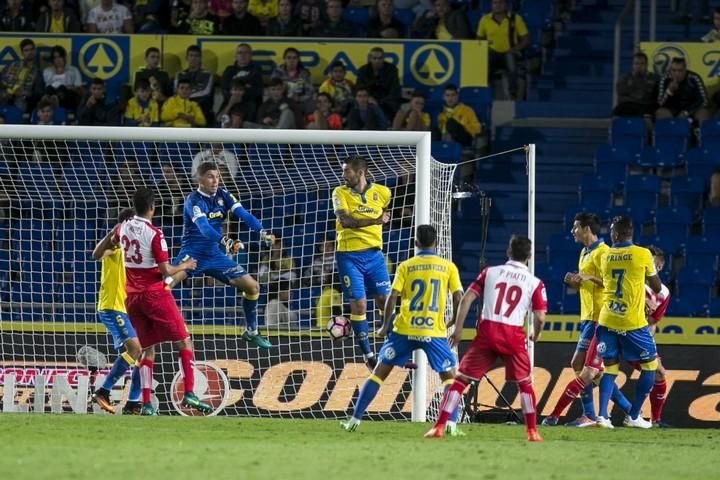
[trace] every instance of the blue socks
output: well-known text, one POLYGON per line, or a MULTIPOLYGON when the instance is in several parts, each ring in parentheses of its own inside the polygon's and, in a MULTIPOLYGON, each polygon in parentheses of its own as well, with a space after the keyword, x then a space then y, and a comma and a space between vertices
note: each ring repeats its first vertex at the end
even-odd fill
POLYGON ((632 419, 637 418, 640 413, 642 405, 653 387, 656 370, 641 370, 639 378, 637 382, 635 398, 629 413, 632 419))
POLYGON ((609 418, 608 411, 608 404, 613 391, 615 387, 615 380, 618 374, 612 374, 605 372, 600 381, 599 390, 599 415, 605 418, 609 418))
POLYGON ((259 295, 260 294, 250 295, 245 294, 243 301, 243 310, 245 315, 246 325, 246 329, 253 333, 257 333, 257 307, 259 295))
POLYGON ((629 401, 620 390, 615 383, 613 386, 613 391, 611 397, 612 401, 619 407, 627 414, 631 408, 631 404, 629 401))
POLYGON ((125 373, 130 366, 124 355, 128 354, 124 354, 122 355, 118 355, 110 371, 106 377, 102 386, 104 390, 110 391, 117 382, 125 373))
POLYGON ((583 407, 583 414, 592 420, 596 420, 595 410, 594 408, 593 391, 594 385, 592 381, 590 381, 581 392, 580 395, 583 407))
POLYGON ((361 350, 363 355, 367 356, 373 354, 368 335, 368 323, 364 314, 362 315, 350 315, 351 324, 357 343, 361 350))
POLYGON ((128 401, 139 402, 141 398, 141 394, 140 371, 139 366, 133 369, 131 377, 131 383, 130 390, 128 396, 128 401))
POLYGON ((374 375, 370 375, 361 388, 352 417, 358 420, 361 420, 365 413, 369 405, 373 400, 377 394, 383 381, 374 375))
MULTIPOLYGON (((457 422, 462 406, 461 407, 462 402, 460 402, 457 407, 451 414, 448 420, 450 422, 457 422)), ((446 394, 448 389, 453 385, 453 381, 448 382, 450 383, 445 384, 445 386, 443 392, 444 396, 446 394)))

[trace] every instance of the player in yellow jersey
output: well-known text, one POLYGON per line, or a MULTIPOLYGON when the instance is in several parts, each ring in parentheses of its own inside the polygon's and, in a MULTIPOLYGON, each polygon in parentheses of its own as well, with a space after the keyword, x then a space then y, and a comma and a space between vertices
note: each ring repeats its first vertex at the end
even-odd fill
MULTIPOLYGON (((99 291, 98 312, 99 318, 113 338, 114 347, 119 351, 124 345, 125 350, 118 356, 106 378, 102 387, 93 394, 93 400, 104 410, 110 413, 116 413, 109 399, 110 390, 125 373, 129 367, 134 366, 141 353, 141 347, 133 327, 128 318, 125 305, 126 293, 125 286, 126 280, 124 262, 124 253, 122 249, 112 243, 112 239, 117 227, 125 221, 133 217, 135 213, 133 209, 126 209, 121 212, 118 219, 118 225, 109 232, 95 247, 92 254, 94 260, 101 262, 101 278, 99 291)), ((131 392, 126 409, 132 409, 133 391, 131 386, 131 392)), ((139 399, 139 379, 137 379, 137 399, 139 399)), ((136 383, 134 378, 132 384, 136 383)), ((139 411, 140 404, 137 405, 139 411)))
MULTIPOLYGON (((595 332, 602 304, 602 296, 603 290, 601 268, 601 258, 610 249, 599 236, 601 226, 598 216, 589 212, 581 212, 576 214, 571 232, 576 242, 584 246, 580 253, 578 263, 578 272, 568 272, 565 276, 565 283, 579 292, 580 300, 580 336, 571 363, 573 369, 577 375, 566 387, 550 415, 543 420, 543 426, 556 426, 560 417, 577 396, 581 395, 584 415, 566 425, 581 428, 594 426, 596 421, 592 390, 594 386, 593 381, 602 371, 602 363, 596 353, 595 332)), ((612 400, 622 408, 628 407, 628 401, 616 387, 612 400)))
POLYGON ((641 371, 637 384, 635 398, 632 404, 626 426, 651 429, 652 424, 640 415, 641 408, 653 385, 657 368, 656 347, 648 326, 645 314, 646 282, 653 292, 660 293, 662 282, 656 272, 651 253, 648 249, 633 245, 633 222, 628 216, 618 216, 613 219, 610 230, 613 246, 601 257, 601 267, 603 288, 603 302, 597 330, 597 350, 605 365, 605 373, 600 381, 599 415, 596 421, 600 427, 613 428, 608 415, 608 404, 619 369, 619 358, 629 362, 639 362, 641 371))
MULTIPOLYGON (((382 384, 395 366, 404 366, 415 350, 420 349, 426 353, 431 368, 438 372, 446 388, 453 382, 456 360, 447 340, 447 329, 444 318, 447 293, 452 291, 453 307, 453 319, 448 326, 455 324, 455 317, 463 292, 457 267, 451 262, 436 255, 437 235, 435 228, 429 225, 421 225, 417 228, 415 244, 419 251, 416 256, 403 262, 398 266, 391 292, 384 309, 384 322, 377 334, 384 337, 387 331, 399 297, 401 301, 400 310, 394 320, 392 330, 387 337, 379 353, 379 361, 373 372, 363 385, 352 416, 341 424, 346 431, 354 431, 359 424, 368 406, 373 400, 382 384)), ((455 425, 457 410, 447 425, 446 431, 451 435, 460 434, 455 425)))
POLYGON ((345 184, 334 189, 332 194, 334 211, 336 216, 336 262, 344 297, 349 302, 351 310, 350 318, 355 337, 367 365, 372 370, 378 362, 370 345, 366 315, 367 309, 367 293, 372 296, 378 309, 384 307, 390 288, 390 280, 382 250, 382 226, 390 221, 390 214, 388 210, 391 198, 390 190, 385 186, 370 182, 367 178, 368 166, 367 160, 360 156, 350 156, 343 162, 343 178, 345 184))

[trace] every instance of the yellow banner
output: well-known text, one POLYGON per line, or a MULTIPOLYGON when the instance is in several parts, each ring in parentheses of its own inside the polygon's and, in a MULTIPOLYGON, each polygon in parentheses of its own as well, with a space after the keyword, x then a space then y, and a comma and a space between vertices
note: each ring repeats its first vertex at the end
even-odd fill
MULTIPOLYGON (((720 75, 720 43, 681 43, 659 42, 643 42, 640 49, 649 57, 649 69, 662 76, 667 73, 671 60, 676 57, 684 57, 687 62, 688 69, 698 74, 703 80, 708 91, 716 91, 720 85, 717 80, 720 75)), ((620 69, 629 72, 630 66, 620 69)))

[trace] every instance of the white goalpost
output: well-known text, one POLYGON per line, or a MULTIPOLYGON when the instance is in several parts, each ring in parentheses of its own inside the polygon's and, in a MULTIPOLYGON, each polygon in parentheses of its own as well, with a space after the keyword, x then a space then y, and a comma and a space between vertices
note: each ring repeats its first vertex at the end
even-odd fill
MULTIPOLYGON (((4 408, 8 411, 44 410, 53 398, 53 411, 70 409, 57 395, 82 397, 88 384, 99 385, 107 369, 99 368, 99 375, 77 362, 76 352, 86 346, 97 348, 112 361, 115 355, 108 335, 95 316, 100 267, 89 260, 92 247, 114 224, 119 209, 129 206, 134 188, 143 184, 157 190, 160 204, 154 223, 164 230, 174 255, 179 248, 182 226, 177 210, 196 183, 192 180, 193 157, 204 150, 217 150, 206 155, 226 162, 223 183, 280 241, 278 251, 263 251, 253 235, 233 218, 228 229, 248 246, 237 259, 261 284, 260 328, 275 344, 269 351, 261 351, 238 339, 242 330, 241 300, 234 289, 205 279, 187 281, 174 292, 192 334, 196 351, 198 387, 219 414, 341 419, 351 410, 354 397, 368 373, 352 338, 333 342, 323 330, 327 319, 317 312, 330 311, 336 300, 318 311, 318 298, 336 288, 331 242, 334 237, 334 217, 329 193, 342 182, 341 161, 354 153, 370 158, 372 179, 393 189, 393 220, 384 233, 384 249, 391 274, 399 262, 411 256, 414 225, 430 223, 438 227, 440 255, 451 260, 451 202, 455 165, 440 163, 430 157, 430 133, 290 130, 241 130, 3 125, 0 131, 0 374, 4 408), (287 303, 287 316, 270 322, 263 309, 272 301, 287 303)), ((439 381, 419 353, 415 372, 396 368, 369 409, 370 418, 422 421, 436 413, 439 381)), ((162 412, 187 414, 176 403, 176 362, 171 347, 162 347, 155 370, 156 392, 162 412)), ((112 399, 123 403, 130 383, 126 376, 113 388, 112 399)), ((83 410, 74 403, 71 410, 83 410)))

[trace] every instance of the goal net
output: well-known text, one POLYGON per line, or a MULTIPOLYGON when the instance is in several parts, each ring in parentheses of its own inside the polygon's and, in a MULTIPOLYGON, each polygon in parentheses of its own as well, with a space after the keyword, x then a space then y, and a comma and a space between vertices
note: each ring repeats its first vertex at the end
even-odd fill
MULTIPOLYGON (((451 190, 455 167, 431 160, 429 134, 417 132, 328 132, 241 130, 210 130, 3 126, 0 136, 0 389, 6 410, 86 411, 87 387, 99 386, 110 365, 93 365, 77 353, 86 346, 99 351, 100 357, 111 363, 116 356, 109 336, 95 314, 100 265, 90 257, 94 246, 115 224, 119 210, 129 207, 134 189, 143 185, 157 191, 154 224, 164 230, 173 258, 181 246, 183 198, 196 187, 192 170, 202 160, 215 160, 221 167, 223 185, 279 239, 274 249, 266 250, 238 219, 227 220, 228 234, 242 240, 247 247, 236 258, 260 283, 259 328, 275 346, 264 351, 239 339, 243 329, 242 299, 236 290, 206 277, 187 280, 173 291, 192 334, 196 357, 196 393, 222 414, 325 418, 345 417, 369 373, 352 338, 333 342, 324 330, 332 313, 349 312, 341 303, 334 259, 334 222, 330 194, 342 181, 342 160, 352 154, 369 158, 371 180, 392 188, 392 220, 383 232, 384 250, 391 277, 398 263, 412 255, 414 225, 429 222, 438 227, 440 255, 451 258, 450 226, 451 190)), ((421 419, 437 410, 439 379, 423 362, 416 372, 396 368, 369 409, 370 418, 421 419)), ((178 364, 171 344, 161 346, 154 369, 155 395, 162 413, 188 413, 179 408, 178 364)), ((114 387, 110 397, 121 405, 126 399, 130 381, 129 374, 114 387)), ((368 316, 371 326, 376 315, 369 301, 368 316)), ((381 340, 373 338, 375 351, 379 350, 381 340)))

